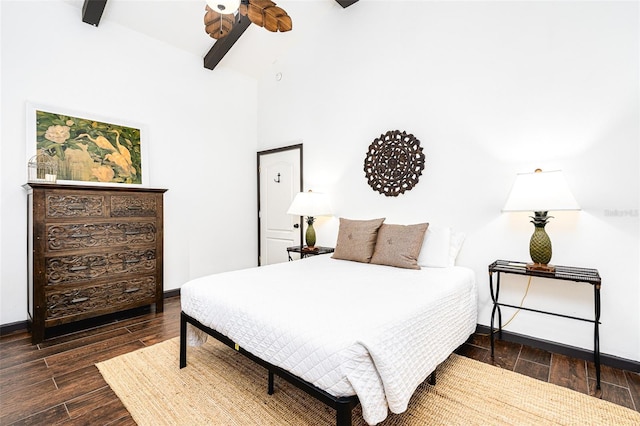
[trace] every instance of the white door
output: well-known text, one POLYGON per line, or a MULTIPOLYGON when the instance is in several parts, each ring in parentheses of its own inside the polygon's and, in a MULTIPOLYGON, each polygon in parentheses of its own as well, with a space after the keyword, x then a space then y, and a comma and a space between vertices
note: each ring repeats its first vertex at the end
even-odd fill
POLYGON ((259 220, 259 266, 288 261, 287 247, 301 245, 301 221, 300 217, 288 215, 287 211, 295 195, 302 190, 301 170, 302 166, 302 144, 266 151, 258 152, 259 196, 258 216, 259 220))

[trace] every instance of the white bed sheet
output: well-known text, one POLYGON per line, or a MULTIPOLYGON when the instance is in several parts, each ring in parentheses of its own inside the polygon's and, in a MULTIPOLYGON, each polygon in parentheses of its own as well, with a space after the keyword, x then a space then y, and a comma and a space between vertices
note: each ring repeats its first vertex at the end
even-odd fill
MULTIPOLYGON (((405 269, 333 259, 328 256, 316 256, 297 261, 212 275, 190 281, 181 287, 181 302, 183 312, 207 326, 225 335, 249 352, 296 375, 335 396, 358 395, 363 411, 364 420, 372 426, 386 419, 389 410, 395 413, 403 412, 416 388, 443 361, 475 331, 477 317, 477 291, 474 271, 464 267, 405 269)), ((188 341, 190 345, 202 344, 207 338, 205 333, 188 326, 188 341)))

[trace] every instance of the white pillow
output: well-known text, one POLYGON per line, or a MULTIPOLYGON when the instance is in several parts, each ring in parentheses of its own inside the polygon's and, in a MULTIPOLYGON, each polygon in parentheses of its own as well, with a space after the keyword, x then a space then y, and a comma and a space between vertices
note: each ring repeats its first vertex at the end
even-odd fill
POLYGON ((466 234, 462 232, 456 231, 451 228, 450 235, 450 246, 449 253, 448 266, 455 266, 455 262, 458 255, 465 239, 466 238, 466 234))
MULTIPOLYGON (((417 261, 418 265, 425 267, 445 267, 450 266, 450 259, 453 254, 450 246, 451 228, 434 225, 430 224, 426 231, 421 250, 417 261)), ((454 256, 458 255, 456 250, 454 256)))
POLYGON ((449 227, 445 227, 429 224, 418 259, 418 265, 424 267, 444 267, 455 266, 455 262, 466 237, 466 233, 456 231, 449 227))

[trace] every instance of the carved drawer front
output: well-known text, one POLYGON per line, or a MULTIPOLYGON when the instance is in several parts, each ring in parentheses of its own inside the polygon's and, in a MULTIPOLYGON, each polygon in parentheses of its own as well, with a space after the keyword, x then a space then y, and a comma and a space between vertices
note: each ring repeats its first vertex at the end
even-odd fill
POLYGON ((128 273, 154 273, 156 268, 156 256, 155 249, 132 249, 109 253, 101 253, 58 256, 46 258, 46 275, 47 285, 52 285, 86 281, 99 278, 128 273))
POLYGON ((46 196, 46 213, 47 217, 52 218, 85 217, 100 217, 104 215, 105 205, 105 197, 102 195, 80 194, 48 193, 46 196))
POLYGON ((119 274, 130 273, 147 273, 154 272, 156 268, 156 256, 155 249, 142 249, 140 250, 131 250, 115 253, 109 256, 109 267, 110 272, 119 274))
POLYGON ((104 310, 109 308, 155 299, 155 280, 154 275, 126 280, 120 280, 101 285, 83 287, 79 288, 46 291, 46 320, 81 314, 93 311, 104 310))
POLYGON ((136 195, 111 195, 111 217, 155 217, 157 213, 156 196, 151 195, 134 194, 136 195))
POLYGON ((106 248, 119 245, 146 244, 156 244, 156 225, 152 222, 116 222, 114 223, 96 223, 84 224, 80 223, 64 224, 51 224, 47 226, 47 247, 48 251, 94 248, 106 248))

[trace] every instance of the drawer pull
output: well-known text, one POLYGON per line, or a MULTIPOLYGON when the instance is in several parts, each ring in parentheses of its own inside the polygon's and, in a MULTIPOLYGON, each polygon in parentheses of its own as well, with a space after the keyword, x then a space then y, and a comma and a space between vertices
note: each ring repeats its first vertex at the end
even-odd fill
POLYGON ((84 265, 82 266, 76 266, 69 268, 69 271, 72 272, 82 271, 88 269, 89 267, 84 265))
POLYGON ((124 260, 124 263, 127 264, 135 264, 140 262, 141 260, 141 258, 134 258, 132 259, 128 259, 124 260))
POLYGON ((85 234, 75 234, 71 235, 71 238, 84 238, 91 237, 91 234, 87 233, 83 233, 85 234))
POLYGON ((130 231, 125 231, 125 235, 138 235, 142 233, 140 230, 128 230, 130 231))
POLYGON ((69 204, 67 207, 68 210, 86 210, 86 204, 82 203, 78 203, 76 204, 69 204))
POLYGON ((126 209, 131 210, 142 210, 142 206, 138 205, 131 205, 126 207, 128 208, 126 209))
POLYGON ((133 288, 129 289, 125 289, 124 292, 127 293, 132 293, 136 292, 140 290, 140 288, 133 288))
POLYGON ((71 303, 79 303, 84 302, 90 299, 87 297, 79 297, 81 298, 76 298, 71 300, 71 303))

